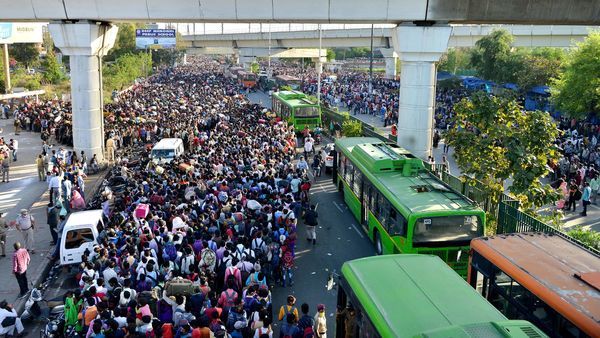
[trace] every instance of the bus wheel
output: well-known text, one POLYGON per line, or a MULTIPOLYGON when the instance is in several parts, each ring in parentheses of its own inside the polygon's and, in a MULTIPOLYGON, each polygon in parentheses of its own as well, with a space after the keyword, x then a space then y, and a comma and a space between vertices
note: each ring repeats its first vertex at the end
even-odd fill
POLYGON ((382 255, 383 253, 383 248, 380 235, 379 235, 378 231, 374 231, 374 242, 377 256, 378 255, 382 255))

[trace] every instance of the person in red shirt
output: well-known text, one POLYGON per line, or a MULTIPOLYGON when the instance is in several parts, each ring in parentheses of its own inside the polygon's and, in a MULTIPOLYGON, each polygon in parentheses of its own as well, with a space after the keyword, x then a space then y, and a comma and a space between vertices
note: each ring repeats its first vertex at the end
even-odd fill
POLYGON ((28 285, 26 273, 28 266, 30 262, 30 257, 28 251, 21 247, 21 242, 15 242, 14 247, 15 251, 13 255, 13 273, 14 273, 20 288, 20 297, 26 295, 28 291, 28 285))

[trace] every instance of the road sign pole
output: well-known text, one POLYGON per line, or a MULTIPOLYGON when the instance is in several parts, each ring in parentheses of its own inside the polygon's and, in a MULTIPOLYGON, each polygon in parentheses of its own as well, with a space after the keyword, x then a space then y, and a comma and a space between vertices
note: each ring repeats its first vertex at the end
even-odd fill
POLYGON ((9 61, 8 44, 3 44, 3 68, 5 76, 4 78, 5 88, 5 93, 10 93, 11 91, 10 69, 9 61))

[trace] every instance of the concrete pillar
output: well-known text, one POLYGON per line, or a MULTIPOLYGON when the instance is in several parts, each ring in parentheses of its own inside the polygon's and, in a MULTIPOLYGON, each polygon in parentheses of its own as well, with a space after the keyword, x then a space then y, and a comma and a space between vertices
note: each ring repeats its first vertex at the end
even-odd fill
POLYGON ((7 93, 11 93, 11 87, 10 70, 8 46, 8 44, 3 44, 3 53, 2 51, 3 59, 3 68, 5 88, 5 92, 7 93))
POLYGON ((398 55, 394 50, 393 48, 381 48, 379 49, 383 56, 385 60, 385 78, 390 79, 395 79, 397 73, 396 66, 396 62, 398 55))
POLYGON ((440 58, 447 48, 452 28, 448 26, 436 26, 424 27, 411 25, 409 26, 399 26, 395 28, 393 35, 394 46, 399 55, 401 62, 400 88, 398 128, 398 144, 410 151, 416 156, 424 160, 431 154, 434 123, 436 72, 436 63, 440 58))
POLYGON ((239 63, 241 63, 243 68, 250 71, 251 65, 255 60, 255 57, 251 56, 240 56, 239 59, 239 63))
POLYGON ((240 55, 238 54, 234 54, 232 55, 233 61, 233 62, 235 65, 239 65, 240 63, 240 55))
POLYGON ((187 53, 184 53, 182 59, 182 64, 185 65, 187 64, 187 53))
POLYGON ((104 160, 103 100, 102 89, 101 58, 113 47, 118 28, 109 24, 98 24, 90 22, 83 21, 75 23, 49 23, 49 30, 54 40, 55 46, 59 48, 63 54, 70 56, 71 79, 71 93, 73 120, 73 134, 74 150, 78 153, 83 150, 90 159, 95 153, 100 161, 104 160))

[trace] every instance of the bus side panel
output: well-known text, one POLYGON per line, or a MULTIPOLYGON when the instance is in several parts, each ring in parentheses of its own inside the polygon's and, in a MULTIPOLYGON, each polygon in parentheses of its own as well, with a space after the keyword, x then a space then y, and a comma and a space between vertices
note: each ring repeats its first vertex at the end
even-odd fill
POLYGON ((369 229, 368 234, 372 242, 374 242, 374 232, 377 231, 380 236, 383 248, 383 254, 397 254, 406 253, 406 251, 402 249, 388 233, 383 227, 382 225, 376 218, 369 210, 368 225, 369 229))
POLYGON ((360 201, 345 181, 343 181, 344 185, 344 198, 345 202, 349 208, 356 219, 360 221, 361 213, 361 205, 360 201))

